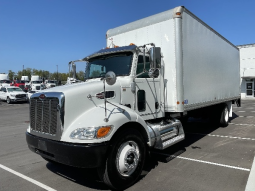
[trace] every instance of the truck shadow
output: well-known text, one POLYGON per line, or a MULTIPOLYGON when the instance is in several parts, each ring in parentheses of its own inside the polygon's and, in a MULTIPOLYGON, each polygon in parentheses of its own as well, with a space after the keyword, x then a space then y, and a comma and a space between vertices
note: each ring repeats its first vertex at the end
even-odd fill
POLYGON ((109 189, 104 183, 100 181, 97 175, 97 173, 95 169, 90 169, 78 168, 65 165, 56 163, 52 163, 48 162, 46 165, 47 168, 52 172, 68 180, 76 183, 85 187, 88 187, 93 189, 102 190, 109 190, 109 189))

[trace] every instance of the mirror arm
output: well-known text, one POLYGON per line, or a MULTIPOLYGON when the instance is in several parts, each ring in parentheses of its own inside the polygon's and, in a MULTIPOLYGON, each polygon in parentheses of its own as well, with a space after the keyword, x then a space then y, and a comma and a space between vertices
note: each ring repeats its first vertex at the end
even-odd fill
POLYGON ((143 72, 146 72, 145 65, 146 65, 145 56, 145 48, 144 46, 143 53, 143 57, 144 67, 143 72))
POLYGON ((107 114, 106 103, 106 97, 105 86, 105 82, 106 80, 105 77, 103 81, 104 85, 104 98, 105 112, 105 117, 104 121, 107 122, 108 122, 107 114))

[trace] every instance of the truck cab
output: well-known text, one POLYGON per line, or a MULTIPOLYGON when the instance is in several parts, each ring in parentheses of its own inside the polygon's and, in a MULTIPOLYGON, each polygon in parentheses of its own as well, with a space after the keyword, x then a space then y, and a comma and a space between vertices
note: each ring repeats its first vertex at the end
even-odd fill
POLYGON ((33 76, 32 74, 30 84, 30 91, 42 90, 44 86, 43 87, 43 82, 42 78, 41 78, 38 76, 33 76))
MULTIPOLYGON (((127 179, 123 182, 132 182, 130 175, 140 173, 145 159, 146 151, 145 147, 152 147, 160 149, 164 149, 175 143, 184 139, 184 134, 181 123, 177 119, 173 119, 165 115, 164 108, 164 87, 163 68, 161 65, 161 60, 160 49, 151 44, 140 47, 133 45, 115 48, 103 49, 78 61, 87 62, 85 77, 85 82, 57 87, 51 90, 49 89, 42 92, 33 94, 30 99, 30 116, 31 120, 30 125, 27 131, 27 141, 30 149, 38 153, 45 158, 59 162, 64 163, 68 162, 72 166, 92 168, 97 168, 100 175, 102 175, 101 170, 106 168, 105 161, 109 156, 109 152, 114 152, 112 160, 108 165, 112 166, 119 157, 118 165, 114 167, 119 174, 127 179), (112 141, 119 145, 116 149, 111 148, 112 141), (65 156, 60 153, 66 149, 65 156), (125 133, 129 138, 122 137, 125 133), (47 115, 42 115, 42 111, 47 115), (63 158, 67 157, 67 161, 63 158)), ((111 178, 117 174, 109 174, 111 178)))

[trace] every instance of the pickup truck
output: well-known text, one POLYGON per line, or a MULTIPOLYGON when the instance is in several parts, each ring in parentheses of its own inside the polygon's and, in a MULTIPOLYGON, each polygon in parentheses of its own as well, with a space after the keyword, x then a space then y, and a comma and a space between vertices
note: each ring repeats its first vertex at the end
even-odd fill
POLYGON ((11 85, 12 86, 18 87, 22 89, 23 91, 25 87, 25 81, 21 80, 14 80, 11 85))
POLYGON ((28 101, 28 97, 26 93, 20 88, 18 87, 14 87, 10 86, 8 87, 2 87, 0 90, 0 99, 3 100, 4 100, 9 104, 13 102, 26 102, 28 101))

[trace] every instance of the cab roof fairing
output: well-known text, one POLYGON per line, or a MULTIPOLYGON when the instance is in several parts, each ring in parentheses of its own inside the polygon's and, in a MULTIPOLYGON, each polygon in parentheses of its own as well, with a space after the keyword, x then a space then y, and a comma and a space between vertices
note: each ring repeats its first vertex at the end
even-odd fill
POLYGON ((137 46, 135 45, 129 45, 131 46, 126 46, 114 48, 102 49, 82 59, 82 61, 87 61, 92 58, 103 55, 111 54, 121 52, 135 52, 137 50, 137 46))

